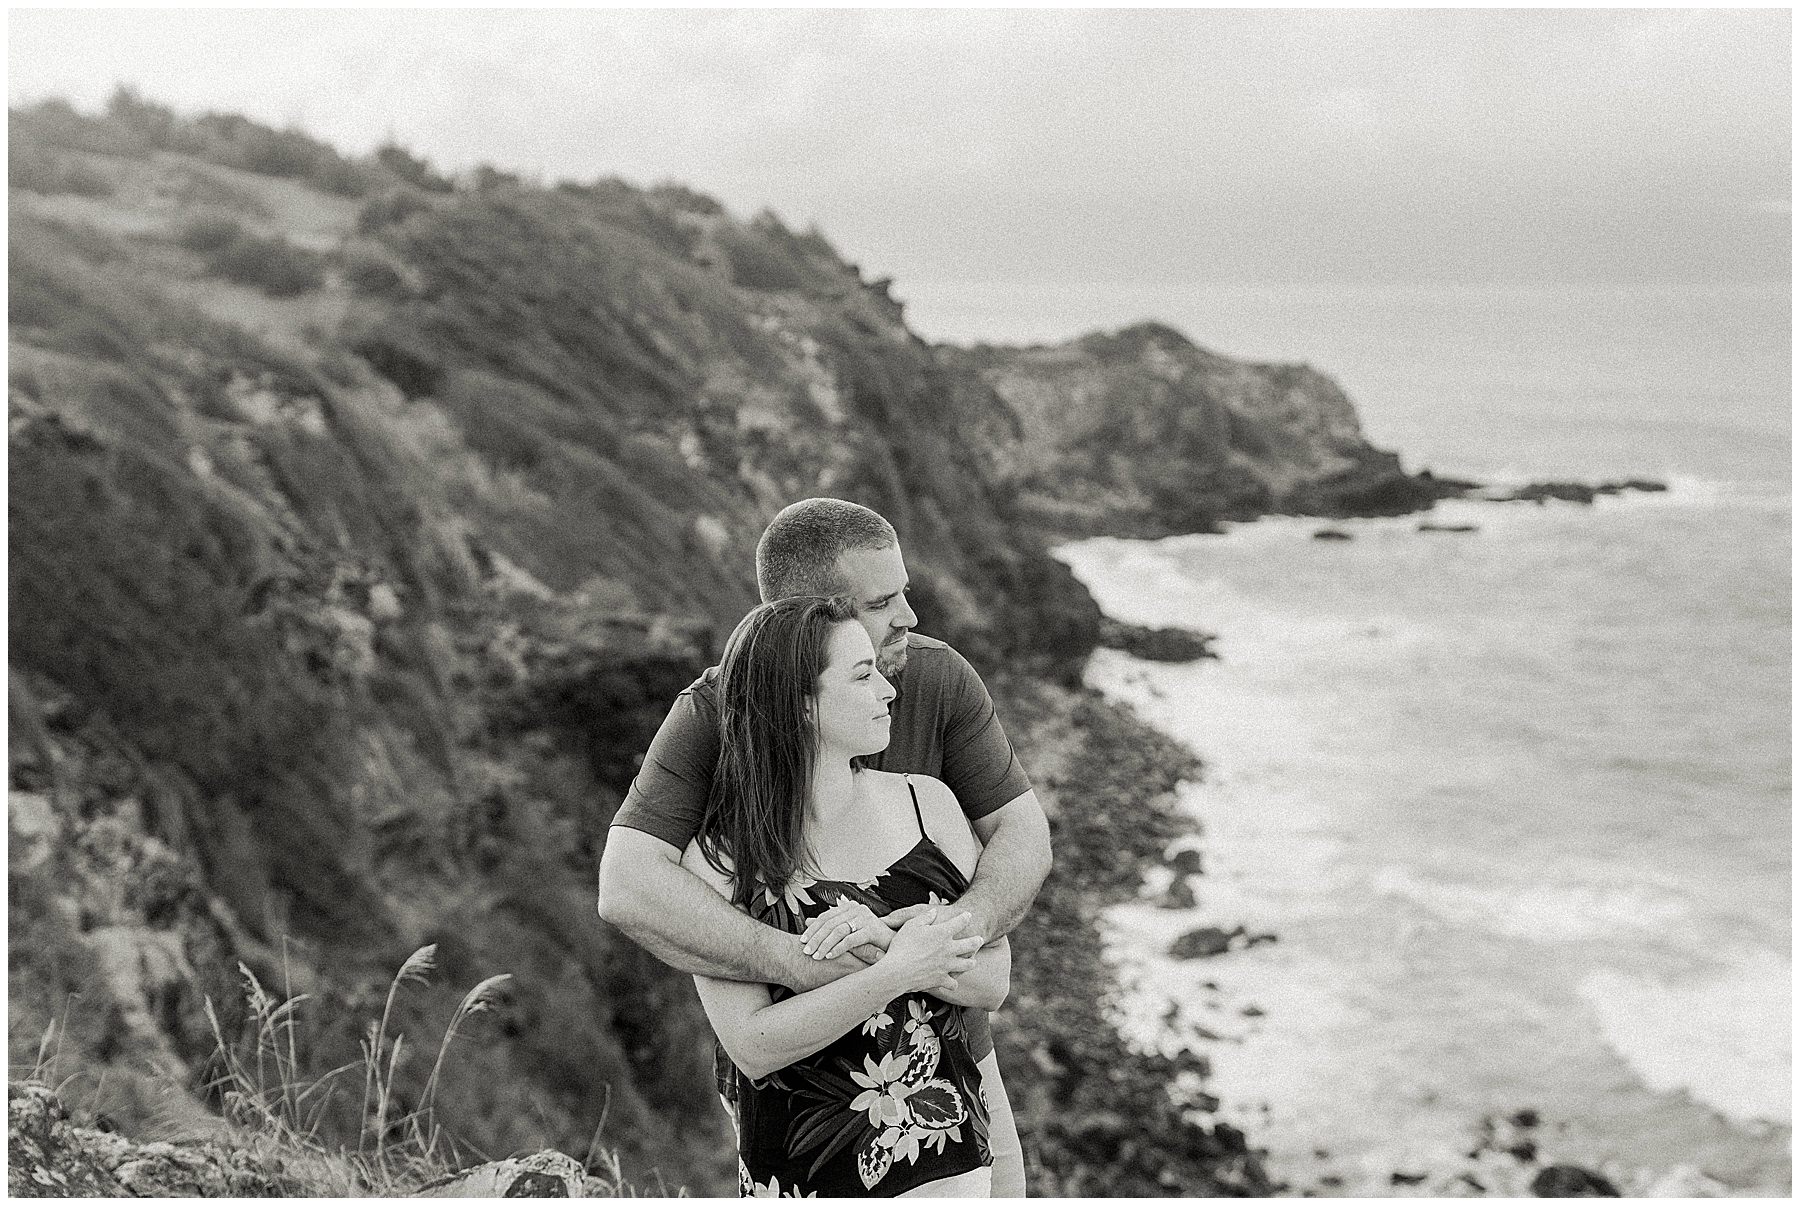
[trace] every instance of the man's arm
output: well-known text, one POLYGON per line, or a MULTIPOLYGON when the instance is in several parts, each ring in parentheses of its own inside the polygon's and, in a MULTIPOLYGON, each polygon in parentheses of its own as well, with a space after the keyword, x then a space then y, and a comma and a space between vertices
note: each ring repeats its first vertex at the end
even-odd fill
POLYGON ((983 935, 990 942, 1010 932, 1021 922, 1051 869, 1053 861, 1048 822, 1033 790, 1028 790, 1008 803, 971 821, 977 837, 983 842, 983 849, 969 888, 956 903, 956 907, 973 915, 972 931, 983 935))
POLYGON ((939 778, 949 787, 983 846, 970 886, 957 905, 974 916, 975 930, 991 942, 1008 933, 1022 920, 1052 866, 1048 821, 1001 723, 985 683, 961 655, 946 647, 944 665, 943 767, 939 778))
MULTIPOLYGON (((941 847, 962 868, 973 866, 969 887, 954 906, 973 915, 971 932, 982 934, 990 945, 1000 940, 1022 920, 1053 864, 1048 822, 1033 790, 1029 788, 1007 803, 964 823, 959 800, 945 783, 922 778, 916 782, 921 796, 933 813, 933 830, 941 847)), ((918 905, 890 914, 889 924, 900 924, 921 909, 918 905)))
POLYGON ((599 869, 599 914, 662 961, 689 974, 786 986, 796 992, 805 992, 863 968, 863 962, 848 953, 831 960, 814 960, 801 952, 800 938, 755 921, 733 908, 715 890, 681 865, 681 851, 659 838, 629 826, 615 825, 609 830, 599 869))
POLYGON ((950 1004, 978 1008, 991 1012, 999 1011, 1010 991, 1010 945, 1004 937, 987 944, 976 952, 972 969, 955 976, 955 987, 929 989, 930 994, 950 1004))

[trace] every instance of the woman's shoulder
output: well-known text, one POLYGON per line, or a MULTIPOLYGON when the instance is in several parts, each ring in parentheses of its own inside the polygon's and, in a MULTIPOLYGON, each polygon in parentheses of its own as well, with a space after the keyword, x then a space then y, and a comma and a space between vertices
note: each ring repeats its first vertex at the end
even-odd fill
POLYGON ((886 807, 902 811, 911 818, 915 798, 927 831, 937 832, 952 820, 966 825, 959 802, 950 787, 938 778, 920 773, 903 773, 869 770, 865 772, 875 777, 871 782, 872 796, 886 807))
POLYGON ((968 824, 959 801, 950 787, 940 779, 925 774, 912 774, 907 777, 914 790, 926 829, 935 837, 949 839, 967 830, 968 824))
POLYGON ((947 803, 952 808, 959 808, 953 791, 942 780, 926 774, 914 772, 899 773, 871 769, 864 772, 874 777, 871 784, 879 791, 896 794, 903 799, 907 798, 909 790, 916 795, 921 807, 926 808, 947 803))

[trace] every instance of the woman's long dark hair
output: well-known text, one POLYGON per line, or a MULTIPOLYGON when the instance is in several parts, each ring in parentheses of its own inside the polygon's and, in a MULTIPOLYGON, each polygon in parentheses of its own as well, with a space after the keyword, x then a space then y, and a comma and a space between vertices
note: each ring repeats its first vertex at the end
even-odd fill
POLYGON ((717 682, 720 755, 699 830, 700 849, 711 865, 734 880, 733 903, 747 907, 763 886, 779 891, 802 865, 804 848, 803 821, 817 739, 806 709, 828 660, 828 637, 833 626, 855 617, 853 604, 845 598, 797 596, 762 604, 743 617, 727 641, 717 682))

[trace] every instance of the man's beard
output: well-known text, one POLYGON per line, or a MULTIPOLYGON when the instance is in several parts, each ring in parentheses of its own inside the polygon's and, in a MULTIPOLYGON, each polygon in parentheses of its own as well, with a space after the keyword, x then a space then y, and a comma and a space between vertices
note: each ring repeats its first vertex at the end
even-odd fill
POLYGON ((876 667, 883 676, 891 679, 903 671, 907 660, 908 646, 907 640, 903 636, 901 639, 885 645, 877 652, 876 667))

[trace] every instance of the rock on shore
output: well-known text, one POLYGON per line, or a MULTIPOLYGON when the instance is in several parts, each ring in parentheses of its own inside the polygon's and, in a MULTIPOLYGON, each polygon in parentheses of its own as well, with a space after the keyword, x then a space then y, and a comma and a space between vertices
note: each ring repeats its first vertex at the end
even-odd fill
POLYGON ((1099 644, 1148 661, 1181 663, 1205 659, 1215 659, 1219 656, 1212 646, 1218 638, 1214 635, 1180 627, 1150 627, 1124 623, 1102 616, 1098 634, 1099 644))
POLYGON ((1636 478, 1594 485, 1567 481, 1551 481, 1535 482, 1511 489, 1485 489, 1476 496, 1488 501, 1505 502, 1531 502, 1540 505, 1553 500, 1589 505, 1598 497, 1619 495, 1630 492, 1659 493, 1668 491, 1667 484, 1659 481, 1636 478))

